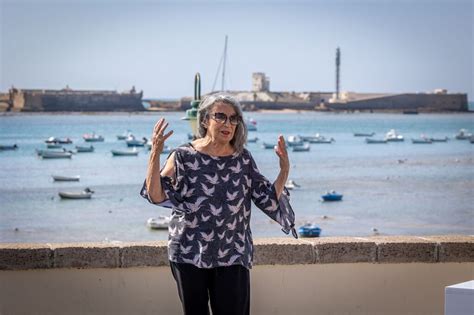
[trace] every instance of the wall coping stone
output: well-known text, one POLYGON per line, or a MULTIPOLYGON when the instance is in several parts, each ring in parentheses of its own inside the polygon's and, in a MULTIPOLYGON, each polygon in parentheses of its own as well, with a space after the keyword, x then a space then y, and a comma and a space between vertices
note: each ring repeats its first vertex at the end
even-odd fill
MULTIPOLYGON (((282 265, 348 263, 416 263, 474 262, 474 235, 439 235, 437 236, 388 236, 301 238, 297 240, 290 238, 259 238, 254 241, 254 265, 282 265)), ((62 268, 118 268, 164 266, 169 265, 166 241, 142 242, 121 242, 116 241, 104 243, 46 243, 42 244, 30 243, 0 243, 0 270, 16 270, 62 268)))

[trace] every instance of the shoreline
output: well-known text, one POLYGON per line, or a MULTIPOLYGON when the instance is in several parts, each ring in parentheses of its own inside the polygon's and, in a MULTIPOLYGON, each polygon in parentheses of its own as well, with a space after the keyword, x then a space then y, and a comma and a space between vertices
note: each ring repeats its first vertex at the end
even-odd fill
MULTIPOLYGON (((332 114, 351 114, 355 115, 360 114, 397 114, 409 116, 437 114, 474 114, 474 110, 462 111, 421 111, 416 114, 407 114, 402 111, 386 110, 358 110, 350 111, 346 110, 334 111, 306 110, 292 109, 260 109, 262 110, 248 111, 243 111, 246 115, 251 115, 251 113, 272 114, 289 114, 309 113, 332 114)), ((125 116, 136 115, 159 115, 163 113, 181 113, 185 114, 185 111, 154 109, 155 110, 135 111, 128 112, 120 111, 93 111, 89 112, 79 111, 39 111, 35 112, 31 111, 26 112, 16 111, 0 111, 0 117, 17 116, 25 116, 30 115, 34 116, 49 115, 96 115, 121 115, 125 116)))

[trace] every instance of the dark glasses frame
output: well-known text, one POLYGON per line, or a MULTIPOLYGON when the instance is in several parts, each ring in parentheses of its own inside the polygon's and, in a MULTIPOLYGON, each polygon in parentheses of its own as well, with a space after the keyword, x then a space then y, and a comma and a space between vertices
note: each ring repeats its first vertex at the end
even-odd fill
POLYGON ((228 116, 224 113, 220 112, 216 112, 210 115, 210 117, 214 120, 219 123, 224 124, 229 120, 230 124, 235 126, 239 124, 242 120, 242 118, 241 116, 236 114, 234 115, 228 116))

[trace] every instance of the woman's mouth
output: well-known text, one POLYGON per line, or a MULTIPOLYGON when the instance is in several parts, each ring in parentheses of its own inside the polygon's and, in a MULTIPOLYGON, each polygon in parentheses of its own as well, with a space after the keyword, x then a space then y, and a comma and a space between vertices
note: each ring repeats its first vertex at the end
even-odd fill
POLYGON ((230 136, 231 132, 229 131, 224 131, 226 130, 220 132, 222 133, 222 134, 227 137, 228 136, 230 136))

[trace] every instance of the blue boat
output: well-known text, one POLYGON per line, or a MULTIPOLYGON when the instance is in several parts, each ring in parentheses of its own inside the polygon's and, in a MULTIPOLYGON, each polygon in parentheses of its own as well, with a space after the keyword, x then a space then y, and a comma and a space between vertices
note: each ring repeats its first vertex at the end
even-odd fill
POLYGON ((322 229, 313 224, 309 223, 306 224, 298 228, 298 234, 302 237, 319 237, 322 229))
POLYGON ((335 191, 330 191, 332 192, 327 192, 326 194, 321 196, 324 201, 341 201, 344 195, 336 193, 335 191))

